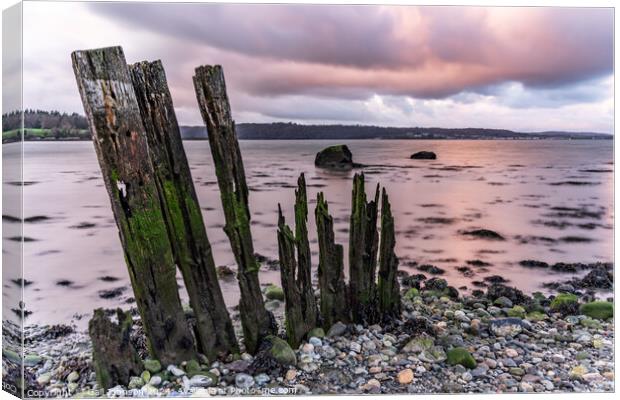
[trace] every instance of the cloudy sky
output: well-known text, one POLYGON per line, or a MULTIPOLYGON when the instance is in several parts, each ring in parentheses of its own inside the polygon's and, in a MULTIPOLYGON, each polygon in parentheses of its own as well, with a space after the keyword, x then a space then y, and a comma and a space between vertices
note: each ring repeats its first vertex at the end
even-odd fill
POLYGON ((71 50, 122 45, 128 62, 161 59, 164 64, 180 124, 201 125, 191 79, 195 67, 202 64, 223 64, 234 115, 237 122, 291 121, 301 123, 331 123, 403 126, 484 127, 531 131, 557 130, 613 132, 613 13, 612 9, 356 6, 93 3, 63 3, 33 2, 24 4, 24 106, 83 113, 70 62, 71 50))

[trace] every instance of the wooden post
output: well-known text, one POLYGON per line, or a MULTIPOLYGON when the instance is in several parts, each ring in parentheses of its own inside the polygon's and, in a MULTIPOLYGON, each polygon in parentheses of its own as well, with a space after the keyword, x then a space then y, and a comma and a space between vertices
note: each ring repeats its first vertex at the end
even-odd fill
POLYGON ((298 259, 297 282, 301 296, 301 308, 308 331, 316 327, 318 320, 318 309, 312 283, 312 271, 311 254, 308 236, 307 224, 308 216, 308 206, 306 184, 303 172, 298 179, 298 188, 295 193, 296 197, 295 207, 295 228, 298 259))
POLYGON ((226 223, 224 229, 229 239, 238 267, 238 279, 241 293, 240 312, 243 328, 245 345, 248 352, 256 353, 260 339, 276 331, 275 321, 272 315, 265 308, 258 278, 259 264, 255 257, 250 226, 250 214, 248 200, 248 191, 243 164, 229 102, 223 72, 221 66, 201 66, 196 69, 193 79, 198 102, 203 119, 207 127, 209 141, 217 176, 226 223))
POLYGON ((96 309, 92 318, 89 322, 89 335, 91 339, 93 351, 93 363, 95 370, 97 382, 102 389, 106 390, 119 384, 126 386, 132 376, 139 376, 143 369, 142 363, 136 350, 130 341, 130 336, 132 324, 132 319, 130 313, 124 313, 121 309, 117 309, 118 324, 111 322, 102 309, 96 309))
POLYGON ((378 241, 377 222, 379 188, 377 185, 375 200, 370 202, 366 201, 363 173, 354 175, 352 197, 352 208, 350 221, 349 254, 349 290, 353 322, 364 324, 371 324, 376 322, 378 318, 376 296, 376 271, 378 241))
POLYGON ((397 277, 398 259, 394 252, 395 244, 395 236, 394 219, 391 212, 391 208, 385 188, 383 188, 382 195, 381 222, 381 236, 380 245, 379 268, 378 290, 379 294, 379 311, 384 321, 400 317, 401 309, 400 289, 397 277))
POLYGON ((291 347, 296 348, 306 333, 304 317, 303 318, 301 303, 301 294, 295 278, 295 273, 297 266, 295 255, 295 237, 289 226, 285 224, 285 220, 281 211, 280 205, 278 205, 278 240, 279 256, 281 275, 281 280, 285 298, 285 327, 287 335, 287 340, 291 347))
POLYGON ((183 312, 177 287, 175 262, 162 211, 145 132, 129 72, 122 49, 118 47, 72 52, 73 67, 82 100, 89 123, 98 159, 117 225, 137 304, 153 356, 165 364, 178 363, 195 357, 194 341, 183 312))
POLYGON ((295 236, 286 224, 279 205, 278 234, 278 239, 282 286, 285 296, 286 329, 289 344, 294 348, 298 347, 301 341, 309 331, 316 327, 318 316, 318 312, 311 279, 311 273, 310 250, 307 229, 307 206, 306 187, 304 175, 302 173, 298 180, 298 188, 296 192, 295 214, 296 222, 296 232, 295 236), (297 261, 295 257, 295 250, 297 250, 297 261))
POLYGON ((159 192, 167 225, 169 238, 173 247, 177 264, 182 273, 196 321, 196 334, 199 350, 212 360, 226 354, 239 352, 233 326, 219 285, 213 256, 183 145, 164 70, 160 61, 135 63, 129 67, 146 134, 159 192))
POLYGON ((317 194, 317 203, 315 212, 319 249, 319 261, 318 270, 320 294, 320 312, 323 319, 323 327, 326 331, 337 321, 346 322, 350 320, 348 304, 346 294, 346 287, 344 277, 343 254, 343 246, 335 243, 333 225, 333 219, 329 214, 327 203, 322 192, 317 194))

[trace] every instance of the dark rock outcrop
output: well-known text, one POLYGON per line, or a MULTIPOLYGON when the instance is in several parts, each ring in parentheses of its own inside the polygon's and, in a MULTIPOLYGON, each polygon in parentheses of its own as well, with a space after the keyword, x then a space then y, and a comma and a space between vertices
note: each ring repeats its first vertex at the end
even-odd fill
POLYGON ((477 238, 483 239, 490 240, 504 241, 506 239, 501 235, 494 231, 486 229, 473 229, 475 230, 463 231, 462 234, 464 235, 471 236, 477 238))
POLYGON ((411 155, 410 159, 427 160, 433 160, 437 159, 437 157, 436 153, 429 151, 421 151, 415 153, 411 155))
POLYGON ((518 289, 500 284, 493 284, 488 288, 487 293, 487 299, 494 300, 501 297, 505 297, 509 299, 514 304, 521 304, 525 303, 530 299, 523 292, 518 289))
POLYGON ((315 158, 315 166, 322 168, 342 170, 349 170, 356 166, 353 162, 352 153, 346 145, 334 145, 324 149, 318 153, 315 158))
POLYGON ((580 286, 584 288, 607 289, 613 289, 613 276, 602 264, 592 269, 582 280, 580 286))

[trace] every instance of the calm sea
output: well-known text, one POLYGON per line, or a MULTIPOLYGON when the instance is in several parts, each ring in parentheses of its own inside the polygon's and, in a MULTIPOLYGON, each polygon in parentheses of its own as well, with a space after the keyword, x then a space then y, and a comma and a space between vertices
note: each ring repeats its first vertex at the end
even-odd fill
MULTIPOLYGON (((526 292, 541 291, 544 282, 568 278, 545 270, 530 270, 519 265, 520 260, 533 259, 549 263, 613 261, 613 141, 349 141, 355 162, 366 164, 367 194, 372 197, 377 183, 387 188, 395 217, 400 268, 410 274, 419 273, 414 264, 432 264, 445 270, 443 277, 464 292, 474 289, 473 282, 498 274, 526 292), (503 242, 472 239, 459 232, 478 228, 494 230, 506 238, 503 242), (431 150, 439 154, 436 161, 410 160, 409 156, 419 150, 431 150), (468 277, 456 269, 473 260, 480 260, 491 265, 471 268, 474 274, 468 277)), ((25 287, 25 306, 31 313, 25 324, 64 323, 89 314, 96 307, 131 307, 127 301, 132 295, 118 236, 92 144, 88 142, 29 142, 24 144, 24 218, 38 217, 25 224, 23 236, 31 240, 24 243, 25 279, 32 282, 25 287), (101 291, 117 289, 121 295, 107 300, 101 297, 101 291)), ((351 189, 353 172, 335 173, 314 168, 315 153, 336 141, 242 141, 241 146, 249 186, 255 251, 271 259, 277 259, 277 207, 280 202, 290 224, 293 220, 294 187, 299 173, 306 173, 310 203, 310 235, 315 267, 318 252, 313 216, 316 192, 324 191, 336 223, 336 240, 347 247, 351 189)), ((224 220, 208 142, 193 141, 184 143, 217 265, 235 266, 223 228, 224 220)), ((5 200, 3 244, 6 255, 19 254, 19 243, 11 239, 19 225, 11 221, 11 213, 17 213, 16 185, 4 181, 5 200)), ((3 145, 5 168, 14 168, 19 159, 19 144, 3 145)), ((228 306, 236 305, 239 295, 236 280, 221 282, 228 306)), ((261 283, 279 283, 279 273, 265 266, 260 276, 261 283)), ((3 276, 5 286, 14 286, 18 273, 5 265, 3 276)), ((16 301, 9 294, 4 301, 16 301)))

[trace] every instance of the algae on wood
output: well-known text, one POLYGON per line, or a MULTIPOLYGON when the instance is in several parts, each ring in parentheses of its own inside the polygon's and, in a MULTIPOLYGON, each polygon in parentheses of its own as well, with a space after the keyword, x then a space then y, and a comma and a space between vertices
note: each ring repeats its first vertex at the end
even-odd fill
POLYGON ((377 187, 374 201, 367 202, 365 193, 364 174, 355 174, 353 181, 352 200, 352 207, 350 220, 349 243, 349 293, 351 305, 352 318, 354 322, 362 324, 371 324, 376 322, 378 318, 376 296, 376 271, 378 239, 377 226, 377 219, 379 187, 377 187))
POLYGON ((296 222, 296 232, 295 236, 286 223, 280 207, 278 206, 279 215, 278 222, 278 243, 282 285, 285 296, 285 324, 288 342, 292 347, 296 348, 309 331, 316 327, 318 316, 318 312, 311 279, 311 273, 310 250, 307 229, 307 203, 305 179, 303 173, 298 180, 298 188, 296 192, 295 214, 296 222), (297 251, 297 261, 295 256, 297 251))
POLYGON ((224 229, 229 239, 238 268, 238 279, 240 287, 240 311, 246 348, 248 352, 253 353, 257 350, 260 339, 275 332, 275 322, 272 316, 265 308, 258 278, 259 264, 255 257, 250 226, 250 214, 248 202, 248 192, 242 158, 232 117, 223 72, 221 66, 203 66, 196 68, 193 80, 198 102, 203 119, 207 127, 209 143, 215 167, 226 223, 224 229))
POLYGON ((333 219, 329 214, 327 201, 326 203, 323 193, 318 193, 315 213, 319 250, 319 260, 318 271, 320 294, 320 312, 323 322, 323 327, 326 331, 337 321, 347 322, 350 320, 344 276, 343 255, 343 246, 335 243, 333 223, 333 219))
POLYGON ((95 310, 92 318, 89 322, 89 335, 91 339, 93 356, 93 364, 98 385, 105 390, 118 385, 127 386, 132 376, 139 376, 143 369, 141 360, 130 340, 130 336, 132 324, 132 319, 129 312, 125 313, 121 309, 117 309, 118 324, 111 321, 105 314, 104 310, 100 308, 95 310))
POLYGON ((159 193, 139 108, 124 54, 120 46, 100 49, 72 52, 73 68, 92 135, 93 141, 119 233, 138 309, 140 313, 152 356, 167 364, 181 362, 195 357, 194 341, 182 308, 176 281, 176 266, 161 207, 159 193))
POLYGON ((400 287, 397 279, 398 259, 394 252, 395 244, 395 236, 394 219, 391 211, 391 207, 386 190, 383 188, 382 194, 381 217, 381 237, 380 242, 379 265, 378 291, 380 315, 385 322, 391 319, 400 317, 401 310, 400 287))
POLYGON ((150 154, 156 176, 155 181, 159 191, 170 240, 173 247, 177 264, 182 273, 192 309, 196 320, 195 327, 198 349, 212 360, 219 356, 239 352, 232 323, 219 285, 211 246, 208 238, 183 145, 164 70, 160 61, 135 63, 129 67, 149 146, 150 154))

